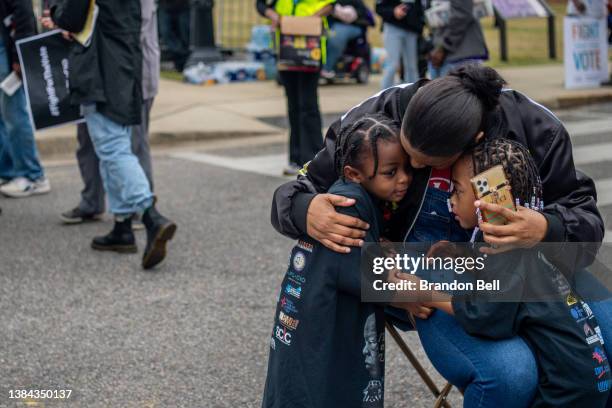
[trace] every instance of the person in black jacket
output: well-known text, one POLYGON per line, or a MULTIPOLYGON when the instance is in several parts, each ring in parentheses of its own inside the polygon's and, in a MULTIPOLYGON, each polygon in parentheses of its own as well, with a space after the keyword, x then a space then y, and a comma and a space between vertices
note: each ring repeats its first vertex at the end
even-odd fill
MULTIPOLYGON (((502 245, 531 246, 541 241, 554 242, 601 243, 604 233, 603 222, 596 205, 596 193, 593 181, 574 167, 570 138, 562 124, 552 113, 519 92, 502 88, 504 82, 495 71, 485 67, 468 65, 434 81, 421 80, 414 84, 392 87, 357 105, 330 126, 325 139, 325 146, 308 165, 306 173, 295 180, 282 185, 275 191, 271 214, 272 225, 282 234, 294 238, 305 234, 338 252, 347 252, 351 246, 360 246, 367 224, 356 218, 337 213, 334 206, 350 206, 353 202, 340 196, 324 194, 335 180, 333 164, 336 136, 341 129, 369 113, 383 112, 402 125, 402 143, 409 153, 415 172, 411 190, 400 204, 385 235, 390 241, 403 242, 419 219, 430 215, 420 211, 425 205, 431 167, 448 169, 464 150, 483 138, 499 136, 516 141, 530 148, 543 182, 545 207, 543 212, 525 211, 503 228, 483 225, 485 242, 501 246, 496 251, 505 249, 502 245)), ((499 394, 499 398, 527 405, 535 389, 537 374, 534 358, 519 338, 507 344, 510 353, 501 355, 490 348, 489 354, 484 350, 478 354, 488 362, 478 368, 487 372, 475 372, 463 362, 471 356, 456 355, 457 361, 452 363, 464 373, 466 387, 485 377, 498 379, 498 386, 481 387, 481 392, 499 394), (514 383, 519 377, 525 392, 518 392, 514 383), (502 358, 512 353, 512 360, 502 358), (514 390, 511 395, 506 394, 508 389, 514 390)), ((590 264, 594 256, 587 246, 576 258, 570 273, 590 264)), ((421 303, 414 303, 412 314, 426 319, 432 311, 421 303)), ((448 225, 452 220, 448 212, 435 214, 448 225)), ((470 339, 466 338, 466 348, 470 347, 470 339)), ((489 205, 488 210, 502 210, 489 205)))
POLYGON ((383 40, 387 55, 387 59, 383 74, 382 89, 390 88, 395 82, 395 75, 399 68, 401 59, 404 70, 404 81, 410 83, 415 82, 419 78, 418 69, 418 41, 424 25, 424 13, 421 0, 376 0, 376 11, 381 17, 383 21, 383 40))
MULTIPOLYGON (((173 238, 177 225, 163 216, 155 209, 155 200, 145 174, 131 148, 131 125, 140 124, 142 101, 142 53, 140 43, 141 19, 140 0, 96 0, 99 11, 91 43, 85 46, 73 41, 69 62, 71 71, 70 90, 73 103, 81 105, 91 139, 100 162, 100 171, 111 211, 115 217, 115 226, 109 234, 94 238, 91 245, 96 250, 123 252, 137 252, 131 221, 135 213, 143 213, 142 219, 147 231, 147 242, 142 261, 143 269, 152 268, 166 257, 166 242, 173 238)), ((77 0, 63 0, 50 5, 52 23, 65 30, 73 33, 83 31, 89 10, 89 2, 77 0)))
POLYGON ((327 39, 327 58, 324 66, 320 73, 323 78, 335 78, 334 68, 349 42, 359 37, 371 25, 369 11, 362 0, 337 0, 334 6, 334 10, 328 19, 330 28, 327 39))
MULTIPOLYGON (((14 94, 9 95, 0 90, 0 192, 6 196, 18 198, 38 194, 48 193, 51 189, 49 181, 45 176, 39 159, 33 131, 30 121, 24 87, 22 85, 14 94)), ((25 0, 7 0, 0 2, 0 82, 13 73, 20 75, 21 71, 15 45, 16 41, 36 34, 36 26, 31 1, 25 0)))

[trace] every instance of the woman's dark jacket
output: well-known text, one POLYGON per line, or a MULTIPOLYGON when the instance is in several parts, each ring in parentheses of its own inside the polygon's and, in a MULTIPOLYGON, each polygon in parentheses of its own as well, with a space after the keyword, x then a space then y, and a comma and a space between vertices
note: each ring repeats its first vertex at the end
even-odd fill
POLYGON ((424 26, 424 9, 421 0, 415 0, 412 2, 403 2, 399 0, 376 0, 376 12, 382 19, 384 24, 390 24, 402 29, 416 33, 420 35, 424 26), (403 3, 408 5, 409 9, 407 14, 404 18, 399 20, 394 17, 394 8, 403 3))
POLYGON ((36 23, 31 0, 0 0, 0 19, 1 33, 9 58, 9 67, 12 63, 19 62, 15 45, 15 41, 32 36, 36 34, 36 23), (3 22, 11 14, 13 23, 11 28, 6 27, 3 22), (10 34, 14 26, 14 32, 12 37, 10 34))
MULTIPOLYGON (((562 123, 548 110, 519 92, 512 90, 504 90, 500 98, 500 108, 496 116, 495 129, 486 129, 485 134, 500 136, 516 141, 529 148, 538 167, 544 188, 545 216, 548 222, 548 230, 545 238, 546 242, 596 243, 589 246, 580 245, 578 255, 570 261, 579 266, 585 266, 591 263, 604 235, 604 225, 596 204, 597 195, 593 181, 574 167, 571 142, 568 134, 562 123)), ((361 103, 332 124, 326 135, 324 147, 308 165, 306 174, 282 185, 275 191, 270 220, 277 231, 292 238, 296 238, 305 233, 307 208, 315 194, 325 192, 337 179, 334 167, 334 155, 336 138, 340 127, 349 126, 367 114, 382 112, 400 124, 411 98, 419 88, 427 84, 428 80, 421 80, 417 83, 392 87, 361 103)), ((388 238, 397 242, 404 241, 412 226, 420 209, 428 183, 430 168, 415 170, 414 178, 410 189, 390 223, 390 228, 386 233, 388 238)))
MULTIPOLYGON (((140 123, 142 98, 142 52, 140 43, 141 15, 140 0, 95 0, 99 8, 99 13, 91 44, 85 47, 76 42, 73 43, 69 62, 71 71, 70 82, 71 97, 73 104, 96 103, 97 111, 112 120, 122 125, 134 125, 140 123)), ((83 29, 87 16, 89 1, 79 0, 57 0, 51 7, 52 20, 61 28, 71 32, 79 32, 83 29)))

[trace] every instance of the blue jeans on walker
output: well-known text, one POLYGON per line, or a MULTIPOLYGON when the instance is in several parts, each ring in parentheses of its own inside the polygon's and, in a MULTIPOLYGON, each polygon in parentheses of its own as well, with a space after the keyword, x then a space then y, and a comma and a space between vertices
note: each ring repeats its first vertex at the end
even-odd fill
POLYGON ((338 22, 334 22, 328 35, 327 40, 327 60, 324 69, 328 71, 333 71, 336 64, 346 48, 349 41, 359 37, 362 31, 360 27, 354 25, 338 22))
POLYGON ((95 105, 85 105, 83 109, 90 136, 100 163, 100 172, 109 203, 110 211, 113 215, 125 216, 144 211, 152 205, 153 197, 148 180, 138 160, 132 151, 131 142, 131 126, 125 126, 118 124, 101 114, 95 111, 95 105))
MULTIPOLYGON (((9 180, 18 177, 25 177, 32 181, 38 180, 45 175, 39 160, 38 153, 34 138, 34 133, 30 121, 25 94, 24 86, 21 86, 11 97, 0 90, 0 178, 9 180)), ((8 51, 0 35, 0 82, 6 78, 13 70, 9 65, 9 58, 8 51)))

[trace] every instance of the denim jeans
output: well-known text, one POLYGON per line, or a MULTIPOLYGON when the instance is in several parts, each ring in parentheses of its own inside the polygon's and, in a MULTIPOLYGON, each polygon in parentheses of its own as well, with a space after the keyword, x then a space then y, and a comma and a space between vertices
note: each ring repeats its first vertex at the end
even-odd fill
MULTIPOLYGON (((22 86, 11 97, 0 90, 0 178, 9 180, 18 177, 24 177, 34 181, 44 176, 43 170, 39 160, 38 153, 34 138, 34 134, 29 117, 24 87, 22 86)), ((13 70, 9 65, 9 58, 8 51, 4 44, 2 37, 0 37, 0 82, 6 78, 13 70)))
POLYGON ((110 212, 115 215, 124 216, 144 211, 152 205, 153 197, 148 180, 138 160, 132 151, 131 140, 131 127, 118 124, 96 111, 94 105, 86 105, 84 109, 85 117, 91 140, 100 163, 100 173, 104 187, 108 197, 110 212))
POLYGON ((419 77, 418 70, 418 46, 417 48, 418 36, 416 33, 399 28, 387 23, 383 29, 383 39, 387 57, 387 61, 384 68, 382 83, 382 89, 389 88, 395 84, 395 75, 400 66, 400 60, 402 61, 404 72, 404 81, 410 83, 417 81, 419 77))
POLYGON ((338 22, 334 22, 329 33, 327 40, 327 60, 324 68, 328 71, 333 71, 336 64, 346 48, 348 43, 352 40, 359 37, 362 31, 360 27, 354 25, 338 22))

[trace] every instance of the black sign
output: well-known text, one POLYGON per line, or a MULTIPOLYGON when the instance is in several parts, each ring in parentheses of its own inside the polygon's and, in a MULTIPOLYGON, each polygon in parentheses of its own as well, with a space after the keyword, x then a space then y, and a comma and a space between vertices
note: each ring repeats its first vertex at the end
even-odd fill
POLYGON ((79 105, 70 105, 69 78, 69 70, 68 57, 71 46, 70 42, 63 38, 60 30, 54 30, 46 33, 19 40, 17 46, 22 72, 22 76, 25 88, 32 121, 35 129, 39 130, 82 120, 79 105))

